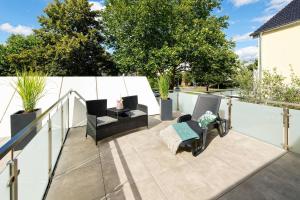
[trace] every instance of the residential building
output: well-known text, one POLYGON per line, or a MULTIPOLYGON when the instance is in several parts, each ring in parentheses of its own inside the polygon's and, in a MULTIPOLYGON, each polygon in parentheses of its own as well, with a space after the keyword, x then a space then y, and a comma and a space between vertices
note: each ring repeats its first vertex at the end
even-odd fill
POLYGON ((300 75, 300 8, 300 0, 294 0, 291 2, 268 21, 250 35, 253 37, 258 39, 259 52, 258 55, 259 77, 261 78, 263 70, 271 70, 274 68, 276 68, 278 72, 288 78, 287 80, 289 80, 291 69, 292 68, 295 74, 300 75))

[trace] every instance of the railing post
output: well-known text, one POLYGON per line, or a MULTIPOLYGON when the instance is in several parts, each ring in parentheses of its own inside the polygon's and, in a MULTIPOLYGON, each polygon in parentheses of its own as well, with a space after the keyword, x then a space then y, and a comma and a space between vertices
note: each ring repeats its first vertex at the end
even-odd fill
POLYGON ((232 99, 231 96, 228 100, 228 104, 227 102, 228 108, 228 128, 231 129, 232 128, 231 124, 232 126, 232 99))
POLYGON ((67 114, 68 118, 67 123, 68 128, 67 126, 68 130, 70 127, 70 123, 69 125, 70 121, 69 123, 70 119, 70 104, 69 106, 70 99, 69 101, 70 97, 69 95, 67 101, 68 101, 67 106, 68 113, 67 114))
POLYGON ((10 179, 8 183, 8 186, 10 186, 10 199, 13 200, 18 200, 18 177, 19 173, 18 166, 18 161, 17 159, 13 159, 8 163, 10 167, 10 179))
POLYGON ((179 111, 179 91, 176 91, 177 95, 176 93, 177 100, 176 105, 176 111, 179 111))
POLYGON ((289 150, 288 142, 288 138, 289 124, 289 117, 290 117, 289 113, 289 109, 286 107, 284 107, 283 110, 283 147, 285 150, 289 150))
POLYGON ((63 147, 64 137, 64 120, 63 117, 64 119, 63 115, 64 111, 63 113, 63 105, 61 102, 61 144, 63 147))
POLYGON ((52 131, 51 118, 49 113, 48 126, 48 173, 49 177, 51 176, 52 168, 52 131))

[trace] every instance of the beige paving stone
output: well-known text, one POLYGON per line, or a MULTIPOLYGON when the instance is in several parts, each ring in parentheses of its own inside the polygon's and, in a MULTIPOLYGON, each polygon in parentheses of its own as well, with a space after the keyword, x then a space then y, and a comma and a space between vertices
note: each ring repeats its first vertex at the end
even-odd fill
POLYGON ((151 178, 140 181, 139 181, 132 184, 129 183, 125 183, 119 190, 113 192, 106 195, 107 200, 158 200, 164 200, 166 199, 161 191, 159 187, 152 178, 151 178))
POLYGON ((128 183, 133 183, 147 179, 151 178, 151 174, 150 174, 141 160, 136 154, 132 154, 134 155, 122 156, 117 156, 108 162, 106 162, 102 163, 102 168, 104 181, 106 188, 107 193, 112 192, 117 190, 125 184, 128 183))
POLYGON ((68 145, 63 148, 60 160, 58 164, 59 167, 57 167, 56 174, 60 174, 70 169, 75 168, 79 166, 86 165, 84 164, 97 159, 99 160, 99 151, 95 144, 90 142, 86 140, 85 140, 80 143, 75 145, 68 145))
POLYGON ((157 175, 153 175, 156 181, 167 198, 171 200, 172 199, 174 200, 189 199, 188 197, 190 192, 196 189, 202 188, 204 190, 211 190, 211 187, 200 179, 201 177, 198 172, 188 165, 181 165, 183 166, 176 167, 157 175))
POLYGON ((158 148, 151 148, 143 150, 137 152, 139 156, 142 160, 144 164, 147 168, 152 174, 158 174, 175 167, 187 164, 187 162, 182 159, 179 155, 174 155, 168 150, 166 146, 161 146, 158 148))
POLYGON ((99 161, 94 161, 87 166, 81 167, 77 169, 69 171, 53 179, 51 186, 47 195, 47 200, 80 200, 101 198, 101 197, 105 196, 104 185, 101 178, 99 167, 99 161))
POLYGON ((234 166, 232 166, 220 159, 214 156, 209 156, 211 157, 206 157, 205 159, 194 161, 196 162, 191 163, 192 168, 197 171, 201 180, 209 185, 213 188, 217 189, 217 191, 214 191, 216 196, 219 190, 223 190, 230 186, 231 186, 237 183, 236 182, 248 174, 234 166))
POLYGON ((131 137, 130 144, 131 142, 132 148, 133 146, 136 150, 137 151, 146 151, 147 149, 156 148, 160 148, 165 145, 164 144, 159 136, 154 135, 150 132, 152 131, 148 131, 148 132, 141 134, 135 136, 137 137, 131 137))
POLYGON ((100 155, 103 162, 109 162, 115 158, 116 157, 134 154, 136 153, 134 149, 131 144, 126 140, 128 140, 127 137, 123 136, 119 138, 112 138, 106 142, 105 143, 101 142, 98 146, 100 150, 100 155))

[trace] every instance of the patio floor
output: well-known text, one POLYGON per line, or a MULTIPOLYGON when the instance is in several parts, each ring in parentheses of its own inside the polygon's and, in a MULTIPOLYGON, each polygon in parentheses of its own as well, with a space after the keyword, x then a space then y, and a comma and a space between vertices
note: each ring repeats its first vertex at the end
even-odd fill
POLYGON ((110 138, 100 142, 96 145, 90 137, 85 138, 85 127, 71 129, 62 151, 55 174, 46 198, 48 200, 58 200, 62 199, 83 200, 109 199, 116 200, 130 199, 169 200, 194 200, 217 198, 233 187, 252 177, 253 173, 285 154, 283 150, 255 139, 246 136, 232 131, 222 139, 215 133, 210 134, 208 147, 203 153, 196 157, 192 156, 190 152, 180 152, 176 156, 172 154, 158 136, 159 131, 176 121, 161 122, 155 117, 149 117, 150 129, 140 129, 133 132, 110 138))

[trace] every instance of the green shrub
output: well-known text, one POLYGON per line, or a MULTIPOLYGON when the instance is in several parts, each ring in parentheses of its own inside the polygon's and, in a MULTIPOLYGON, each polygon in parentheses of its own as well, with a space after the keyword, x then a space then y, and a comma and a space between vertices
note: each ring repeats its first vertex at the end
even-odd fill
POLYGON ((168 98, 169 93, 170 81, 168 75, 164 74, 163 74, 159 77, 158 82, 159 92, 162 100, 167 100, 168 98))
POLYGON ((23 106, 25 112, 33 112, 36 107, 37 103, 43 95, 44 90, 45 88, 46 80, 46 76, 39 72, 38 72, 31 70, 29 71, 17 72, 17 80, 13 82, 13 87, 15 88, 17 92, 20 96, 22 100, 23 106))
POLYGON ((158 83, 157 78, 148 78, 148 83, 149 81, 150 86, 153 90, 157 90, 158 88, 158 83))
POLYGON ((286 79, 287 78, 277 73, 276 69, 263 71, 263 76, 261 80, 256 80, 253 75, 251 70, 243 69, 236 75, 235 79, 239 86, 239 94, 241 98, 245 101, 250 102, 255 102, 268 104, 268 101, 273 101, 293 103, 300 103, 300 78, 298 77, 291 71, 290 83, 285 82, 286 79))

